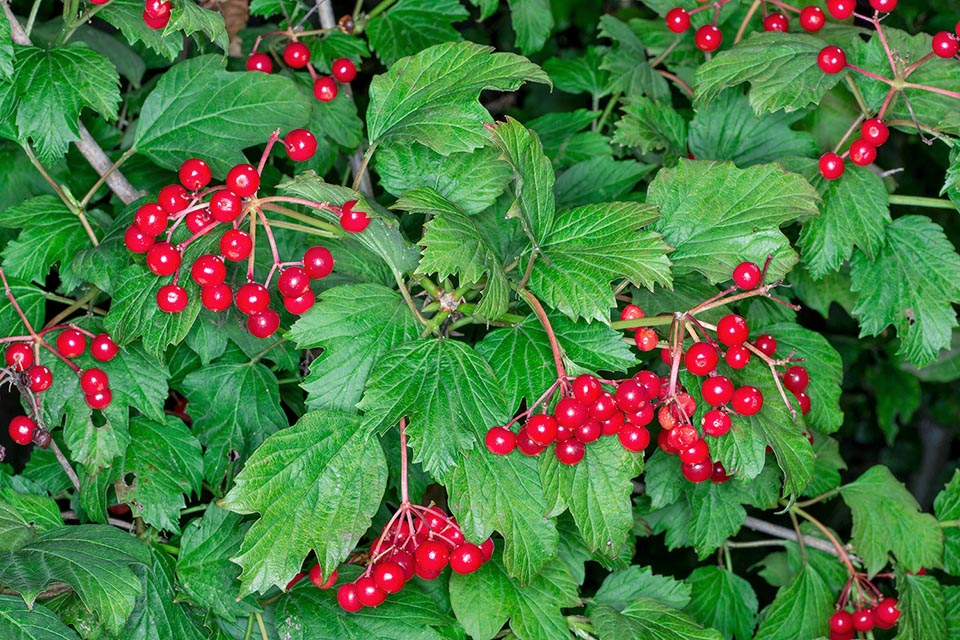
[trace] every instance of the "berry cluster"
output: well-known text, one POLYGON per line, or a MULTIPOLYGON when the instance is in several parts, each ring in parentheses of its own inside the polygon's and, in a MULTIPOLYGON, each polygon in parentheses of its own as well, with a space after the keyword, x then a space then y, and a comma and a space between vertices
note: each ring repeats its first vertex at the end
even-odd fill
MULTIPOLYGON (((296 35, 287 34, 290 39, 282 51, 282 59, 289 68, 296 70, 306 68, 313 81, 313 94, 318 101, 327 102, 334 100, 338 94, 338 83, 347 84, 353 81, 357 75, 356 65, 349 58, 339 58, 334 60, 331 65, 331 75, 319 75, 311 62, 311 54, 308 46, 298 40, 296 35)), ((246 61, 246 70, 268 73, 273 72, 273 60, 269 54, 257 51, 259 40, 246 61)))
MULTIPOLYGON (((156 297, 158 307, 169 314, 185 310, 188 301, 187 290, 178 284, 185 249, 196 240, 220 229, 219 254, 207 253, 200 255, 189 266, 190 277, 201 287, 201 303, 213 312, 225 312, 233 303, 247 318, 247 327, 251 334, 265 339, 279 328, 280 315, 270 307, 271 296, 268 288, 273 275, 279 272, 276 287, 289 313, 303 314, 316 302, 310 280, 326 278, 333 271, 334 261, 330 251, 322 246, 313 246, 296 262, 281 261, 265 211, 291 216, 330 232, 335 228, 278 205, 282 203, 298 204, 339 214, 341 230, 353 233, 362 231, 370 224, 366 213, 352 209, 357 201, 348 201, 340 207, 293 198, 258 196, 262 166, 267 154, 279 135, 275 132, 268 145, 259 169, 249 164, 237 164, 228 173, 224 185, 210 187, 211 170, 203 160, 196 158, 187 159, 179 169, 180 184, 168 185, 160 190, 157 201, 140 206, 124 236, 126 247, 132 252, 145 254, 147 268, 159 277, 173 276, 173 282, 160 287, 156 297), (274 259, 272 269, 262 284, 255 281, 253 276, 254 248, 253 231, 259 222, 267 236, 274 259), (234 290, 227 282, 227 262, 238 262, 248 260, 246 282, 234 290), (174 245, 173 234, 183 223, 192 235, 174 245), (248 217, 251 228, 250 234, 238 227, 248 217)), ((316 152, 317 142, 311 131, 301 129, 290 132, 283 142, 289 157, 297 162, 307 159, 316 152)))
POLYGON ((852 640, 858 633, 869 634, 874 628, 883 629, 890 629, 896 625, 901 614, 898 608, 898 600, 893 597, 885 597, 863 574, 855 573, 848 580, 837 603, 837 609, 829 619, 829 640, 852 640))
MULTIPOLYGON (((437 506, 425 507, 405 503, 371 544, 369 561, 363 573, 352 582, 340 585, 337 594, 338 603, 345 611, 355 612, 365 607, 375 607, 383 603, 389 594, 397 593, 415 575, 425 580, 435 580, 448 565, 455 573, 466 574, 474 572, 492 557, 494 546, 492 538, 479 545, 466 541, 455 518, 446 514, 437 506)), ((326 580, 319 579, 321 588, 332 586, 336 571, 326 580)))

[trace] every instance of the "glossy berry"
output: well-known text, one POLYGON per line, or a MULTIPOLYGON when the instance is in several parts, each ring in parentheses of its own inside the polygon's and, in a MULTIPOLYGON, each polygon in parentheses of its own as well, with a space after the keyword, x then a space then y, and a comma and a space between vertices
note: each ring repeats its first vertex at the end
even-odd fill
POLYGON ((209 232, 208 226, 217 223, 207 209, 200 209, 189 212, 185 217, 185 222, 188 229, 195 234, 204 234, 209 232))
POLYGON ((146 253, 146 265, 150 271, 159 276, 169 276, 176 272, 180 265, 181 261, 181 256, 179 251, 170 242, 161 242, 153 245, 146 253))
POLYGON ((669 444, 678 451, 688 448, 701 438, 693 425, 685 424, 676 427, 669 432, 668 439, 669 444))
POLYGON ((751 357, 751 353, 744 345, 736 345, 728 348, 725 354, 725 363, 732 368, 737 370, 745 368, 749 364, 751 357))
POLYGON ((325 579, 324 579, 321 566, 318 564, 314 564, 308 573, 309 579, 313 585, 320 589, 325 590, 331 588, 336 582, 338 577, 338 573, 336 569, 325 579))
POLYGON ((260 184, 260 176, 256 168, 251 165, 245 163, 236 165, 230 169, 227 175, 225 183, 229 190, 241 198, 251 197, 259 188, 260 184))
POLYGON ((160 30, 165 28, 169 23, 171 16, 172 6, 170 2, 165 2, 158 5, 165 8, 161 14, 156 16, 151 14, 145 9, 142 14, 143 22, 150 28, 154 30, 160 30))
POLYGON ((785 15, 778 13, 771 13, 763 19, 763 27, 764 31, 772 32, 776 31, 780 32, 784 32, 788 31, 789 25, 789 21, 785 15))
POLYGON ((844 20, 850 17, 854 12, 856 8, 856 0, 827 0, 827 8, 832 17, 837 20, 844 20))
POLYGON ((308 249, 305 253, 303 259, 303 267, 307 274, 312 279, 321 279, 326 277, 332 273, 334 268, 334 260, 332 254, 327 248, 320 246, 315 246, 308 249))
POLYGON ((524 428, 529 439, 538 445, 545 446, 555 441, 557 430, 557 422, 552 416, 545 414, 535 414, 529 418, 524 428))
POLYGON ((884 598, 874 609, 873 613, 875 620, 877 626, 885 629, 890 628, 896 624, 901 614, 900 610, 897 607, 899 601, 895 598, 884 598))
POLYGON ((235 298, 237 308, 246 315, 265 310, 269 307, 270 299, 270 293, 264 286, 258 283, 246 283, 237 290, 235 298))
POLYGON ((52 384, 53 380, 52 372, 48 367, 41 365, 30 367, 28 374, 30 380, 29 389, 35 393, 39 393, 49 389, 52 384))
POLYGON ((505 455, 510 453, 517 447, 517 439, 515 434, 508 429, 502 426, 495 426, 489 429, 485 437, 485 445, 490 452, 497 455, 505 455))
POLYGON ((689 14, 684 8, 676 7, 667 12, 665 19, 668 29, 675 33, 682 33, 691 27, 691 22, 689 14))
MULTIPOLYGON (((593 419, 588 419, 580 425, 572 430, 575 438, 582 443, 587 444, 598 440, 603 434, 603 427, 600 422, 593 419)), ((652 409, 651 416, 652 418, 652 409)))
POLYGON ((713 463, 709 460, 697 463, 687 464, 681 464, 681 472, 686 479, 691 482, 696 483, 704 482, 710 478, 713 472, 713 463))
POLYGON ((762 334, 755 339, 754 346, 761 352, 770 357, 771 357, 775 354, 777 347, 777 341, 771 334, 762 334))
POLYGON ((794 394, 800 406, 802 415, 806 415, 809 413, 811 406, 811 401, 808 395, 804 392, 794 394))
POLYGON ((949 32, 943 31, 934 35, 932 43, 932 50, 938 57, 945 58, 951 58, 955 56, 960 48, 957 39, 949 32))
POLYGON ((146 0, 144 8, 144 12, 154 18, 168 17, 171 12, 172 6, 167 0, 146 0))
POLYGON ((106 362, 111 360, 117 355, 119 348, 110 337, 107 333, 102 333, 95 336, 91 344, 91 355, 97 360, 101 362, 106 362))
POLYGON ((198 257, 191 268, 191 278, 198 284, 204 287, 223 283, 226 277, 226 268, 221 258, 212 254, 205 254, 198 257))
POLYGON ((626 450, 634 452, 639 452, 645 449, 650 443, 650 433, 646 428, 627 422, 622 425, 618 433, 618 438, 621 444, 626 450))
POLYGON ((701 386, 701 393, 704 401, 711 406, 715 407, 729 402, 732 398, 734 391, 734 386, 732 381, 728 378, 721 375, 705 378, 701 386))
POLYGON ((873 162, 876 158, 876 148, 868 142, 860 138, 851 143, 849 151, 849 160, 858 166, 866 166, 873 162))
POLYGON ((747 261, 739 264, 735 268, 732 275, 733 280, 737 287, 744 290, 752 290, 761 284, 763 274, 759 266, 752 262, 747 261))
POLYGON ((11 367, 16 371, 25 371, 33 365, 34 360, 33 347, 28 343, 20 342, 11 344, 5 350, 5 362, 6 366, 11 367))
MULTIPOLYGON (((600 423, 601 425, 603 435, 612 435, 617 434, 622 426, 626 421, 623 413, 617 411, 612 417, 600 423)), ((648 405, 650 420, 645 423, 647 424, 652 421, 653 413, 653 407, 648 405)), ((558 432, 558 441, 561 435, 558 432)), ((635 416, 636 414, 630 414, 635 416)))
POLYGON ((516 435, 517 439, 517 448, 523 455, 534 456, 538 455, 544 451, 548 445, 542 445, 531 439, 525 427, 519 430, 516 435))
POLYGON ((647 403, 650 399, 645 387, 631 378, 620 383, 616 391, 615 397, 616 403, 620 410, 626 413, 635 413, 641 410, 647 403))
POLYGON ((325 102, 329 102, 335 99, 338 92, 338 88, 335 79, 330 76, 319 76, 315 81, 313 87, 313 94, 318 101, 325 102))
POLYGON ((746 416, 755 415, 763 407, 763 396, 761 392, 758 388, 751 386, 744 386, 737 389, 736 390, 731 401, 731 405, 734 411, 741 415, 746 416))
POLYGON ((818 66, 824 73, 831 74, 835 74, 841 72, 846 66, 846 57, 844 51, 839 47, 831 45, 823 48, 818 55, 818 66))
POLYGON ((249 332, 256 337, 261 339, 266 338, 274 334, 279 327, 280 321, 279 314, 271 309, 251 313, 247 319, 247 327, 249 332))
POLYGON ((157 203, 148 203, 139 207, 136 212, 134 218, 134 224, 146 234, 152 236, 156 236, 163 232, 167 227, 168 217, 167 211, 157 203))
POLYGON ((66 358, 75 358, 81 355, 86 349, 87 344, 86 337, 80 332, 74 329, 65 329, 57 336, 56 343, 57 350, 66 358))
POLYGON ((584 423, 589 417, 589 407, 572 397, 560 399, 554 411, 554 417, 557 424, 571 430, 575 429, 584 423))
POLYGON ((109 388, 105 388, 100 391, 84 395, 84 398, 87 404, 93 409, 98 410, 102 410, 108 407, 112 400, 112 393, 109 388))
POLYGON ((603 391, 590 407, 589 411, 591 417, 601 422, 607 420, 618 412, 618 408, 617 403, 613 395, 608 392, 603 391))
POLYGON ((339 606, 344 610, 352 613, 361 610, 363 606, 358 599, 355 585, 351 583, 340 585, 337 592, 337 601, 339 606))
POLYGON ((347 232, 356 233, 360 232, 368 227, 370 220, 364 211, 356 211, 352 208, 356 201, 349 201, 342 206, 342 214, 340 218, 341 227, 347 232))
POLYGON ((734 314, 728 314, 719 320, 717 326, 717 338, 721 344, 728 346, 732 346, 741 344, 747 340, 749 336, 749 328, 745 319, 741 316, 734 314))
MULTIPOLYGON (((639 306, 632 304, 627 304, 620 313, 620 321, 637 319, 645 317, 644 311, 639 306)), ((634 331, 637 329, 635 328, 629 328, 626 330, 634 331)))
POLYGON ((172 184, 161 188, 158 194, 158 204, 169 214, 175 214, 180 212, 187 208, 190 204, 190 198, 186 190, 180 185, 176 184, 172 184))
POLYGON ((36 423, 27 416, 16 416, 10 422, 8 428, 8 432, 12 440, 17 444, 26 446, 32 442, 33 435, 37 427, 36 423))
POLYGON ((300 315, 304 313, 314 306, 316 298, 314 292, 309 289, 299 297, 283 297, 283 307, 290 313, 296 315, 300 315))
POLYGON ((289 158, 294 161, 299 162, 309 160, 316 152, 318 145, 316 138, 313 133, 306 129, 294 129, 287 134, 283 141, 285 150, 289 158))
POLYGON ((469 574, 479 569, 483 563, 483 557, 480 547, 472 543, 467 542, 457 547, 450 555, 449 563, 452 570, 459 574, 469 574))
POLYGON ((800 11, 799 20, 801 26, 805 31, 813 33, 818 31, 823 28, 826 22, 826 17, 824 13, 819 7, 813 6, 807 6, 800 11))
POLYGON ((391 561, 384 561, 375 565, 373 569, 372 576, 378 588, 382 591, 388 594, 397 593, 402 589, 407 580, 403 567, 398 563, 391 561))
POLYGON ((379 588, 373 577, 369 576, 364 576, 357 579, 355 582, 357 598, 358 602, 365 607, 377 607, 385 601, 387 596, 386 592, 379 588))
POLYGON ((783 385, 789 390, 796 394, 804 391, 807 387, 809 382, 809 378, 807 370, 801 366, 796 365, 788 368, 783 375, 783 385))
POLYGON ((722 43, 722 32, 715 25, 710 24, 699 27, 695 33, 695 46, 705 52, 710 52, 714 51, 720 47, 722 43))
POLYGON ((827 152, 822 155, 819 160, 819 169, 822 176, 829 180, 835 180, 843 175, 845 168, 845 164, 843 158, 834 152, 827 152))
POLYGON ((679 457, 682 463, 687 464, 697 464, 708 460, 709 456, 709 449, 705 441, 701 439, 697 439, 688 447, 679 451, 679 457))
POLYGON ((102 370, 98 368, 90 368, 83 371, 80 377, 80 387, 85 394, 92 394, 100 392, 109 387, 109 380, 107 374, 102 370))
POLYGON ((137 225, 131 225, 125 230, 124 237, 124 243, 127 249, 133 253, 145 253, 154 245, 154 236, 143 232, 137 225))
POLYGON ((727 413, 718 409, 711 409, 705 413, 701 421, 701 426, 705 434, 717 437, 725 435, 731 429, 731 421, 727 413))
POLYGON ((286 269, 282 272, 277 281, 277 287, 281 295, 288 297, 297 297, 304 294, 310 287, 310 278, 305 270, 301 267, 293 266, 286 269))
POLYGON ((356 66, 350 59, 344 58, 338 58, 333 61, 331 65, 331 70, 332 74, 336 80, 342 83, 347 83, 351 82, 356 78, 357 72, 356 66))
POLYGON ((480 546, 481 555, 483 562, 489 561, 493 554, 495 548, 495 544, 492 538, 487 538, 480 546))
POLYGON ((236 194, 226 190, 220 190, 213 194, 209 202, 209 212, 212 218, 220 222, 232 222, 240 216, 243 211, 243 204, 241 198, 236 194))
POLYGON ((249 255, 252 250, 252 241, 249 235, 245 232, 239 229, 230 229, 222 235, 219 246, 221 253, 226 260, 235 261, 245 260, 249 255))
POLYGON ((233 292, 229 285, 225 284, 218 284, 201 288, 201 304, 210 311, 219 312, 223 312, 229 308, 233 299, 233 292))
POLYGON ((310 52, 308 47, 304 43, 298 42, 291 42, 286 45, 283 53, 283 57, 285 64, 292 68, 297 69, 305 67, 310 62, 310 52))
POLYGON ((720 461, 714 461, 713 468, 710 479, 713 482, 718 484, 723 483, 730 479, 731 476, 727 474, 725 467, 720 461))
POLYGON ((844 610, 840 610, 832 614, 829 620, 829 624, 831 632, 841 634, 850 632, 854 630, 853 623, 853 616, 848 612, 844 610))
POLYGON ((586 405, 590 405, 599 397, 603 390, 599 380, 595 376, 588 374, 582 374, 575 379, 573 383, 573 390, 574 396, 577 400, 586 405))
POLYGON ((442 542, 434 540, 427 540, 417 547, 415 554, 416 565, 430 572, 438 572, 445 568, 449 560, 449 553, 446 546, 442 542))
POLYGON ((619 416, 625 416, 625 418, 621 418, 617 425, 617 429, 623 422, 628 421, 637 426, 646 426, 653 422, 655 414, 655 410, 653 406, 648 403, 641 411, 629 414, 616 414, 614 420, 619 416))
POLYGON ((871 118, 864 121, 861 127, 861 138, 875 147, 879 147, 885 143, 889 136, 889 130, 885 123, 878 118, 871 118))
POLYGON ((647 352, 654 350, 657 346, 659 342, 659 337, 654 329, 647 327, 645 328, 638 328, 634 335, 635 344, 640 351, 647 352))
POLYGON ((642 370, 633 375, 633 379, 646 389, 649 397, 653 399, 657 398, 659 396, 661 389, 661 385, 660 378, 654 372, 647 370, 642 370))
POLYGON ((897 0, 870 0, 871 7, 880 12, 891 12, 896 8, 897 4, 897 0))
POLYGON ((182 163, 178 173, 181 184, 189 191, 196 191, 201 189, 209 183, 212 177, 211 171, 207 163, 200 159, 196 158, 191 158, 182 163))
POLYGON ((186 307, 188 300, 187 291, 179 285, 169 284, 163 286, 158 290, 156 298, 157 304, 161 311, 168 313, 177 313, 183 311, 186 307))
POLYGON ((563 464, 571 466, 578 464, 583 458, 585 454, 585 444, 576 438, 571 438, 561 442, 556 443, 554 450, 557 460, 563 464))
POLYGON ((875 624, 873 613, 873 609, 868 607, 864 609, 854 612, 853 617, 853 625, 854 629, 860 632, 866 632, 870 631, 874 628, 875 624))
POLYGON ((719 355, 715 346, 706 342, 697 342, 690 346, 684 356, 684 363, 689 372, 695 375, 700 376, 706 375, 714 370, 719 362, 719 355))
POLYGON ((265 53, 257 52, 250 55, 246 62, 246 69, 249 71, 256 71, 263 72, 268 74, 272 72, 273 68, 273 62, 269 55, 265 53))

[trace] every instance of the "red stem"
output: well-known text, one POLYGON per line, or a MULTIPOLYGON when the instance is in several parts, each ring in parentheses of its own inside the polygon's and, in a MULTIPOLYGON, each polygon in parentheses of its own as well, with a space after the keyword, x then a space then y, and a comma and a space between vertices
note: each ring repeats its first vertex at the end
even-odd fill
POLYGON ((534 312, 547 334, 554 360, 558 381, 561 387, 562 392, 566 392, 568 387, 567 376, 562 360, 562 351, 547 315, 543 307, 537 298, 527 289, 521 289, 520 291, 524 296, 534 312))
POLYGON ((405 416, 400 421, 399 427, 400 435, 401 476, 401 509, 405 505, 410 505, 408 490, 408 458, 407 449, 406 426, 407 424, 405 416))

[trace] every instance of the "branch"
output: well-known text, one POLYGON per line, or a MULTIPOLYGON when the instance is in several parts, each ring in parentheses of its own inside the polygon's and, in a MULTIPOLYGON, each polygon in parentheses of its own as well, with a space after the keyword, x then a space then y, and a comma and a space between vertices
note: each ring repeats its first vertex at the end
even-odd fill
MULTIPOLYGON (((783 539, 799 542, 799 536, 794 530, 764 521, 748 515, 743 526, 748 529, 783 539)), ((837 549, 829 541, 807 535, 802 535, 803 543, 808 547, 819 550, 839 558, 841 555, 837 549)))

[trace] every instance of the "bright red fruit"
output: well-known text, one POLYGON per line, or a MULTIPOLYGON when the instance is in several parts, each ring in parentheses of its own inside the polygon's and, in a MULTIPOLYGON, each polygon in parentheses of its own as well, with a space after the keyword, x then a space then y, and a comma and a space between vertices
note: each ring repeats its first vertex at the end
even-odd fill
POLYGON ((715 369, 719 361, 719 355, 715 346, 706 342, 697 342, 690 346, 684 357, 684 363, 689 372, 695 375, 700 376, 706 375, 715 369))
POLYGON ((771 357, 775 354, 777 347, 777 341, 771 334, 762 334, 755 339, 754 346, 761 352, 770 357, 771 357))
POLYGON ((296 315, 300 315, 304 313, 314 306, 316 298, 314 292, 309 289, 299 297, 283 297, 282 301, 285 309, 290 313, 296 315))
POLYGON ((138 208, 134 217, 134 224, 146 234, 152 236, 157 236, 166 229, 168 220, 168 214, 166 210, 157 203, 146 203, 138 208))
POLYGON ((844 610, 840 610, 832 614, 829 620, 830 631, 837 633, 845 633, 853 631, 853 616, 848 612, 844 610))
MULTIPOLYGON (((645 316, 644 311, 639 306, 632 304, 627 304, 620 313, 620 320, 632 320, 646 317, 645 316)), ((637 328, 628 328, 627 330, 635 331, 637 328)))
POLYGON ((172 184, 161 188, 158 194, 158 204, 169 214, 175 214, 180 212, 187 208, 190 204, 191 200, 186 190, 183 186, 176 184, 172 184))
POLYGON ((495 426, 487 431, 485 438, 485 445, 490 452, 499 455, 505 455, 510 453, 516 448, 517 444, 516 434, 502 426, 495 426))
POLYGON ((751 358, 751 354, 749 350, 742 345, 736 345, 728 348, 725 354, 725 361, 727 365, 734 369, 743 369, 748 365, 751 358))
POLYGON ((311 279, 321 279, 326 277, 332 273, 334 268, 334 259, 331 253, 326 247, 319 246, 315 246, 308 249, 305 253, 303 259, 303 268, 311 279))
POLYGON ((242 285, 237 291, 235 297, 236 305, 239 310, 247 315, 265 310, 269 307, 270 301, 270 293, 264 286, 258 283, 252 282, 242 285))
POLYGON ((281 294, 286 297, 297 297, 304 294, 310 287, 310 278, 305 270, 301 267, 293 266, 284 270, 279 277, 277 283, 277 287, 281 294))
POLYGON ((726 469, 720 461, 715 461, 713 467, 710 479, 713 482, 718 484, 723 483, 730 479, 731 476, 727 474, 726 469))
POLYGON ((695 34, 695 45, 703 51, 708 52, 714 51, 720 47, 722 43, 722 32, 715 25, 710 24, 699 27, 695 34))
POLYGON ((36 423, 31 419, 26 416, 16 416, 10 422, 8 428, 8 432, 12 440, 19 445, 29 445, 32 441, 33 435, 37 427, 36 423))
POLYGON ((159 276, 168 276, 176 272, 180 265, 181 261, 181 254, 170 242, 159 242, 150 247, 146 254, 146 265, 150 271, 159 276))
POLYGON ((655 329, 647 327, 643 328, 638 328, 634 335, 634 341, 639 350, 643 352, 648 352, 654 350, 657 346, 659 342, 659 337, 655 329))
POLYGON ((86 402, 92 409, 99 410, 105 409, 112 402, 112 393, 109 388, 105 388, 100 391, 83 395, 86 402))
POLYGON ((587 406, 571 396, 560 400, 556 406, 554 412, 554 418, 557 424, 571 430, 575 429, 584 423, 589 418, 589 411, 587 406))
POLYGON ((899 601, 895 598, 884 598, 874 609, 874 616, 877 626, 885 629, 890 628, 896 624, 901 614, 900 610, 897 607, 899 601))
POLYGON ((261 338, 266 338, 274 334, 279 327, 280 321, 279 314, 271 309, 256 312, 249 315, 247 319, 247 327, 249 332, 256 337, 261 338))
POLYGON ((252 196, 259 189, 260 183, 260 176, 256 168, 249 164, 237 164, 230 169, 227 175, 225 183, 229 190, 238 196, 244 198, 252 196))
POLYGON ((91 355, 97 360, 101 362, 106 362, 111 360, 117 355, 119 348, 113 341, 108 334, 102 333, 95 336, 91 345, 91 355))
POLYGON ((695 483, 703 482, 709 479, 713 472, 713 463, 708 460, 702 462, 690 464, 681 464, 681 472, 688 481, 695 483))
POLYGON ((667 27, 674 33, 681 33, 689 29, 691 22, 689 14, 684 8, 676 7, 667 12, 665 19, 667 27))
POLYGON ((480 547, 472 543, 467 542, 457 547, 450 555, 449 563, 452 570, 460 574, 466 574, 474 572, 482 566, 483 562, 483 557, 480 547))
POLYGON ((355 583, 357 599, 360 604, 366 607, 376 607, 383 603, 386 599, 387 593, 381 590, 372 576, 364 576, 357 579, 355 583))
POLYGON ((8 367, 12 367, 17 371, 24 371, 28 369, 33 365, 34 360, 33 347, 28 343, 21 342, 10 344, 5 351, 5 362, 8 367))
POLYGON ((731 421, 727 413, 718 409, 711 409, 705 413, 701 421, 701 425, 705 434, 717 437, 725 435, 731 429, 731 421))
POLYGON ((356 586, 352 583, 347 583, 339 586, 337 593, 337 601, 340 607, 346 611, 351 613, 356 612, 363 608, 357 597, 356 586))
POLYGON ((230 307, 233 297, 232 289, 226 284, 218 284, 201 288, 201 304, 210 311, 219 312, 225 311, 230 307))
POLYGON ((857 631, 864 632, 870 631, 875 627, 875 622, 872 608, 867 607, 867 608, 854 612, 853 617, 853 626, 857 631))
POLYGON ((635 425, 629 422, 625 422, 621 427, 618 433, 618 438, 622 446, 629 451, 635 452, 639 452, 643 450, 649 445, 651 437, 649 431, 644 427, 635 425))
POLYGON ((635 413, 639 411, 646 405, 650 398, 645 387, 639 383, 632 379, 622 381, 617 388, 615 396, 616 405, 622 411, 626 413, 635 413))
POLYGON ((784 32, 788 31, 789 21, 785 15, 778 13, 772 13, 764 18, 763 25, 764 31, 773 32, 773 31, 784 32))
POLYGON ((880 12, 891 12, 896 8, 898 0, 870 0, 871 7, 880 12))
POLYGON ((932 43, 932 50, 938 57, 945 58, 951 58, 955 56, 960 48, 957 39, 949 32, 943 31, 934 35, 932 43))
POLYGON ((871 118, 864 121, 861 127, 861 135, 862 139, 876 147, 883 145, 887 140, 889 136, 889 130, 885 123, 878 118, 871 118))
POLYGON ((688 447, 679 451, 679 457, 682 463, 687 464, 697 464, 708 460, 709 456, 709 449, 705 441, 701 439, 697 439, 688 447))
POLYGON ((480 545, 481 556, 484 562, 489 561, 493 554, 495 548, 495 544, 492 538, 489 538, 480 545))
POLYGON ((220 190, 213 194, 209 202, 209 214, 216 220, 220 222, 232 222, 242 214, 243 210, 243 204, 239 195, 226 190, 220 190))
POLYGON ((224 233, 221 238, 219 247, 221 253, 225 259, 232 261, 240 261, 246 259, 252 250, 252 241, 249 235, 245 232, 239 229, 230 229, 224 233))
POLYGON ((822 176, 829 180, 835 180, 843 175, 845 168, 845 163, 841 156, 833 152, 827 152, 822 155, 819 161, 819 169, 822 176))
POLYGON ((246 69, 249 71, 260 71, 268 74, 272 72, 273 68, 272 60, 268 54, 259 52, 257 53, 252 53, 248 58, 246 62, 246 69))
POLYGON ((313 133, 305 129, 294 129, 289 132, 284 139, 283 143, 288 156, 292 161, 301 162, 310 159, 316 152, 318 145, 316 138, 313 133))
POLYGON ((175 313, 183 311, 186 307, 188 300, 187 291, 178 285, 170 284, 162 286, 158 291, 156 298, 157 304, 161 311, 168 313, 175 313))
POLYGON ((545 414, 535 414, 529 418, 524 428, 528 438, 538 445, 545 446, 555 441, 557 432, 557 423, 552 416, 545 414))
POLYGON ((548 445, 542 445, 531 439, 525 427, 519 430, 516 436, 517 438, 517 447, 523 455, 534 456, 538 455, 544 451, 548 445))
POLYGON ((827 0, 827 8, 832 17, 833 17, 837 20, 844 20, 850 17, 854 12, 856 8, 856 0, 827 0))
POLYGON ((876 158, 877 153, 875 147, 860 137, 852 142, 849 151, 849 160, 858 166, 866 166, 873 162, 876 158))
POLYGON ((589 374, 582 374, 575 379, 573 383, 573 389, 574 397, 583 404, 590 405, 599 397, 603 390, 599 380, 596 377, 589 374))
POLYGON ((556 457, 561 463, 572 466, 578 464, 583 458, 585 454, 585 446, 583 442, 575 438, 571 438, 555 444, 555 453, 556 457))
POLYGON ((204 231, 209 225, 218 223, 213 218, 208 209, 198 209, 188 213, 185 218, 185 222, 188 229, 194 234, 209 233, 209 229, 204 231))
POLYGON ((286 45, 283 54, 284 62, 290 67, 296 69, 305 67, 310 62, 310 52, 308 47, 304 43, 298 42, 291 42, 286 45))
POLYGON ((207 163, 200 159, 196 158, 191 158, 183 162, 179 170, 179 178, 182 185, 189 191, 196 191, 206 186, 210 181, 212 177, 211 171, 207 163))
POLYGON ((727 377, 720 375, 716 375, 705 379, 701 385, 701 394, 705 402, 711 406, 715 407, 726 403, 730 401, 734 392, 734 386, 732 381, 727 377))
POLYGON ((747 340, 749 336, 749 328, 745 319, 741 316, 734 314, 730 314, 721 318, 717 325, 717 338, 724 346, 732 346, 741 344, 747 340))
POLYGON ((86 349, 87 344, 85 336, 80 332, 74 329, 65 329, 57 336, 56 343, 57 350, 66 358, 75 358, 81 355, 86 349))
POLYGON ((142 231, 139 227, 134 224, 128 227, 124 234, 124 242, 127 249, 133 253, 145 253, 154 245, 154 237, 142 231))
POLYGON ((441 542, 434 540, 427 540, 417 547, 415 554, 416 565, 430 572, 438 572, 443 570, 449 562, 449 553, 446 546, 441 542))
POLYGON ((737 389, 734 393, 731 403, 733 410, 739 414, 745 416, 755 415, 763 407, 763 396, 761 392, 758 388, 751 386, 744 386, 737 389))
POLYGON ((344 83, 352 82, 356 78, 357 72, 356 66, 350 59, 344 58, 338 58, 333 61, 331 65, 331 70, 332 74, 337 81, 344 83))
POLYGON ((83 371, 80 377, 80 387, 85 394, 94 394, 102 391, 109 387, 109 380, 106 372, 98 368, 90 368, 83 371))
POLYGON ((737 287, 744 290, 752 290, 761 284, 762 272, 759 266, 752 262, 746 261, 737 265, 733 271, 732 278, 737 287))
POLYGON ((353 211, 352 206, 356 204, 356 201, 350 201, 342 206, 342 214, 340 218, 341 227, 346 231, 352 233, 357 233, 366 229, 370 222, 369 218, 364 211, 353 211))
POLYGON ((162 11, 165 11, 161 15, 157 16, 152 15, 145 9, 142 14, 143 22, 149 27, 154 30, 160 30, 165 28, 170 21, 172 6, 170 2, 164 2, 159 5, 166 8, 162 11))
POLYGON ((372 576, 378 588, 384 592, 390 594, 399 592, 407 581, 405 571, 401 565, 392 561, 384 561, 375 565, 373 569, 372 576))
POLYGON ((807 6, 801 10, 799 18, 800 24, 804 30, 812 33, 821 30, 826 22, 826 17, 824 13, 819 7, 813 6, 807 6))
POLYGON ((835 74, 841 72, 846 66, 846 57, 844 51, 838 46, 830 45, 823 48, 818 55, 818 66, 824 73, 831 74, 835 74))
POLYGON ((314 81, 313 92, 315 97, 318 101, 325 102, 330 102, 336 98, 338 91, 337 85, 334 78, 330 76, 320 76, 314 81))
POLYGON ((191 268, 191 276, 196 283, 204 287, 223 283, 226 277, 226 268, 221 258, 212 254, 205 254, 198 257, 191 268))
POLYGON ((788 368, 783 375, 783 383, 786 388, 796 394, 804 391, 807 387, 809 382, 809 378, 807 370, 801 366, 796 365, 788 368))
POLYGON ((53 378, 52 373, 48 367, 41 365, 30 367, 28 375, 30 379, 30 383, 29 387, 32 392, 39 393, 49 389, 52 384, 53 378))
POLYGON ((323 578, 322 569, 319 564, 314 564, 309 571, 309 578, 312 584, 318 588, 324 590, 331 588, 336 583, 338 576, 338 572, 336 569, 325 579, 323 578))
MULTIPOLYGON (((574 437, 579 441, 585 444, 598 440, 603 434, 603 427, 600 422, 593 419, 588 419, 573 430, 574 437)), ((648 406, 650 413, 652 420, 652 409, 648 406)), ((559 427, 558 434, 559 436, 559 427)))

